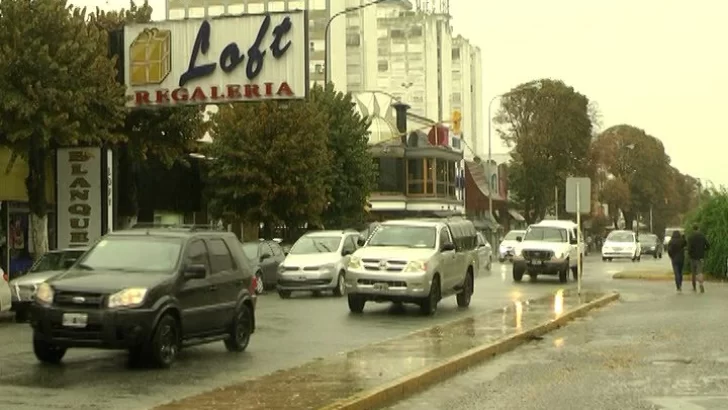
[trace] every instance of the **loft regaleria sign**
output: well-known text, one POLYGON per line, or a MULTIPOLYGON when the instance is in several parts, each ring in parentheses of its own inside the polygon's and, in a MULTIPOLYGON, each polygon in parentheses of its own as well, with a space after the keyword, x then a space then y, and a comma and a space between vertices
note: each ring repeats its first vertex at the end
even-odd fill
POLYGON ((135 108, 198 104, 209 104, 270 99, 298 99, 306 97, 308 90, 308 64, 307 11, 292 11, 290 12, 228 16, 203 20, 187 19, 145 24, 131 24, 124 27, 125 71, 125 82, 127 89, 127 107, 135 108))

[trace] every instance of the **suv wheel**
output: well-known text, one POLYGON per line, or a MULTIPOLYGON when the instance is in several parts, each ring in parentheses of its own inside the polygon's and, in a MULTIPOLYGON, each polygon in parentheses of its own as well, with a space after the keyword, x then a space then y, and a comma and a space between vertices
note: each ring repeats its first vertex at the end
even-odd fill
POLYGON ((258 296, 259 295, 264 293, 265 287, 263 282, 262 273, 259 271, 255 273, 256 279, 256 285, 255 292, 258 296))
POLYGON ((346 291, 345 276, 343 271, 339 273, 336 285, 333 291, 334 296, 340 297, 344 295, 346 291))
POLYGON ((168 368, 175 360, 179 351, 180 333, 180 329, 175 318, 168 314, 161 318, 154 332, 149 349, 150 357, 154 364, 163 368, 168 368))
POLYGON ((468 270, 463 285, 463 289, 456 297, 458 306, 464 308, 468 307, 471 301, 472 295, 474 292, 474 279, 471 270, 468 270))
POLYGON ((436 312, 438 303, 441 297, 441 289, 439 276, 435 276, 430 287, 430 291, 428 295, 425 300, 420 303, 420 312, 425 315, 432 315, 436 312))
POLYGON ((278 293, 280 298, 282 299, 286 299, 290 298, 291 294, 291 291, 285 290, 279 290, 278 293))
POLYGON ((358 295, 348 294, 348 305, 351 312, 354 313, 359 314, 363 312, 367 300, 363 297, 358 295))
POLYGON ((252 331, 253 313, 247 305, 243 304, 237 314, 230 333, 229 338, 224 340, 225 347, 231 352, 243 352, 249 344, 252 331))
POLYGON ((62 347, 57 346, 47 342, 34 333, 33 338, 33 348, 36 358, 41 362, 51 364, 59 364, 64 356, 65 356, 67 349, 62 347))
POLYGON ((521 266, 514 265, 512 270, 512 274, 514 282, 521 282, 524 274, 526 270, 525 267, 521 266))

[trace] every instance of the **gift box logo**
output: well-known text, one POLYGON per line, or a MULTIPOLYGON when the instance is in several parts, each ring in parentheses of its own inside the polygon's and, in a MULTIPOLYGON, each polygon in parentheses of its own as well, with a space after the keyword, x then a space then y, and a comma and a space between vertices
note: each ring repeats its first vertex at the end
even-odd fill
POLYGON ((129 56, 129 77, 131 86, 157 85, 162 83, 171 72, 171 30, 149 29, 144 29, 134 40, 130 45, 129 56))

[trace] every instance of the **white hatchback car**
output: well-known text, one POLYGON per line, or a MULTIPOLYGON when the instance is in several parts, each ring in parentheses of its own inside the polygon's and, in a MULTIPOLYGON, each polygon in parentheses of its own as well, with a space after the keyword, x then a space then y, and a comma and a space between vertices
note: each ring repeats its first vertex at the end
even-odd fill
POLYGON ((280 297, 284 299, 289 297, 293 291, 308 291, 312 292, 333 291, 335 296, 343 296, 346 290, 345 281, 346 268, 349 262, 350 257, 358 248, 357 241, 360 235, 358 231, 317 231, 307 233, 297 240, 290 249, 285 259, 278 267, 277 289, 280 297))
POLYGON ((640 261, 642 252, 640 243, 635 232, 623 230, 615 230, 608 235, 602 247, 602 261, 611 261, 614 259, 630 259, 633 261, 640 261))

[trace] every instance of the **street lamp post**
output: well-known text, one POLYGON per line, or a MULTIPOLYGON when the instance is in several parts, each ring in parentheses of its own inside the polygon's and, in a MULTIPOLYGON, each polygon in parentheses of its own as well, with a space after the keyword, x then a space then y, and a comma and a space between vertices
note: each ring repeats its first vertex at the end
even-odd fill
MULTIPOLYGON (((493 189, 492 176, 490 170, 492 159, 492 106, 495 100, 505 96, 529 89, 536 88, 540 88, 541 82, 535 82, 526 87, 513 90, 493 96, 489 102, 488 107, 488 142, 487 173, 489 192, 489 211, 490 219, 496 223, 496 220, 493 211, 493 189)), ((495 249, 496 243, 496 236, 494 231, 491 239, 493 239, 492 245, 495 249)))
POLYGON ((330 62, 329 54, 330 32, 330 28, 331 24, 337 17, 372 6, 386 1, 388 0, 374 0, 370 2, 362 4, 358 6, 352 7, 348 7, 341 11, 336 13, 329 18, 325 27, 324 52, 324 86, 328 85, 329 79, 329 60, 330 62))

